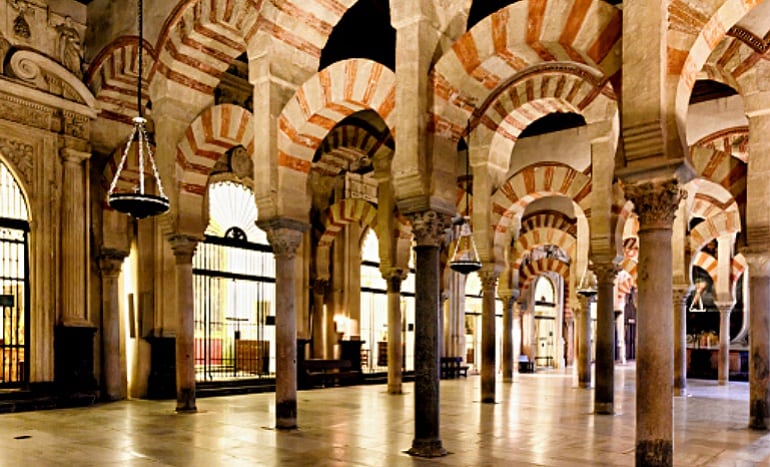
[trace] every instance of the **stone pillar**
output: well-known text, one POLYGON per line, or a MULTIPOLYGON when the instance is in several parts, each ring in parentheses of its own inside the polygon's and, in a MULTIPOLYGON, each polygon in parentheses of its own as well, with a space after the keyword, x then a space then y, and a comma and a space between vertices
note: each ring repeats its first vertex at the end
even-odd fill
POLYGON ((677 178, 670 179, 634 183, 625 185, 626 196, 632 201, 639 220, 639 238, 637 340, 636 465, 653 466, 669 466, 673 464, 673 397, 673 332, 662 332, 673 328, 672 297, 672 226, 682 195, 677 178))
POLYGON ((503 348, 502 353, 502 377, 504 383, 512 383, 514 380, 514 341, 513 337, 514 319, 514 307, 519 291, 514 290, 509 293, 501 296, 503 303, 503 329, 502 344, 503 348))
POLYGON ((481 270, 479 274, 482 284, 482 340, 481 351, 482 355, 481 376, 481 403, 495 403, 496 376, 496 368, 495 347, 496 341, 495 308, 496 287, 498 274, 491 270, 481 270))
POLYGON ((716 304, 719 310, 720 314, 719 341, 718 366, 718 385, 727 385, 729 381, 730 346, 730 316, 733 306, 733 302, 717 302, 716 304))
POLYGON ((177 412, 196 412, 194 344, 194 305, 192 261, 199 239, 193 236, 176 234, 168 237, 175 257, 176 267, 177 308, 177 328, 175 337, 176 359, 177 412))
POLYGON ((387 282, 388 318, 388 360, 388 384, 387 386, 389 394, 402 394, 402 364, 403 358, 401 296, 400 294, 402 281, 406 278, 406 273, 400 269, 392 269, 383 275, 387 282))
POLYGON ((614 414, 614 362, 615 340, 614 291, 614 281, 619 268, 611 262, 594 262, 594 270, 597 276, 597 329, 596 354, 595 358, 596 364, 595 373, 594 410, 595 414, 614 414))
POLYGON ((308 229, 306 224, 286 219, 276 219, 266 222, 259 222, 259 226, 265 231, 275 256, 276 304, 275 330, 276 334, 276 429, 297 429, 297 364, 296 301, 294 263, 296 254, 303 237, 303 232, 308 229))
POLYGON ((333 357, 326 355, 326 347, 325 343, 327 334, 327 311, 325 306, 325 296, 328 285, 328 279, 316 279, 313 285, 313 298, 314 302, 313 317, 313 326, 312 335, 313 343, 312 350, 314 358, 323 358, 328 359, 333 357))
POLYGON ((438 338, 440 277, 439 270, 439 250, 450 224, 450 217, 431 211, 427 211, 410 215, 415 241, 416 262, 415 293, 415 347, 414 351, 415 435, 409 454, 422 457, 436 457, 446 455, 447 451, 443 448, 439 433, 439 344, 438 338))
POLYGON ((742 249, 742 253, 746 259, 749 266, 750 293, 749 352, 750 357, 749 368, 749 428, 757 430, 767 430, 770 426, 770 359, 770 298, 770 249, 750 245, 742 249))
POLYGON ((673 327, 674 333, 674 396, 686 396, 687 357, 686 338, 687 333, 686 326, 686 300, 688 291, 686 286, 678 286, 673 288, 674 323, 673 327))
POLYGON ((90 158, 90 153, 83 152, 68 148, 63 148, 60 153, 63 160, 61 246, 61 312, 60 319, 63 326, 88 327, 92 326, 88 319, 86 298, 88 241, 89 237, 86 224, 87 214, 85 199, 88 187, 84 173, 84 162, 90 158))
POLYGON ((589 295, 579 294, 580 306, 580 310, 578 314, 578 339, 577 360, 578 386, 584 388, 591 388, 591 307, 594 297, 589 295))
POLYGON ((121 364, 119 288, 118 281, 122 265, 127 253, 121 250, 103 249, 99 262, 102 282, 102 364, 103 398, 107 400, 118 400, 125 399, 127 382, 123 375, 123 370, 121 364))

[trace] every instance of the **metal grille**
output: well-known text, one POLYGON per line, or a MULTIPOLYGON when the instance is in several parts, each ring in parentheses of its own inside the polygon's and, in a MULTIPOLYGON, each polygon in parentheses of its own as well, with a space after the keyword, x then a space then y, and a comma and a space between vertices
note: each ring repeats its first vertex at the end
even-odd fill
POLYGON ((196 252, 193 265, 195 302, 194 316, 196 377, 197 381, 208 381, 270 377, 274 376, 275 336, 274 324, 275 302, 275 262, 270 246, 247 242, 238 230, 229 229, 227 238, 207 236, 196 252))
POLYGON ((29 290, 27 282, 28 272, 27 249, 28 235, 26 222, 4 218, 0 218, 0 309, 1 313, 0 318, 0 387, 21 386, 27 381, 28 369, 27 346, 28 338, 27 333, 29 328, 27 308, 29 290))

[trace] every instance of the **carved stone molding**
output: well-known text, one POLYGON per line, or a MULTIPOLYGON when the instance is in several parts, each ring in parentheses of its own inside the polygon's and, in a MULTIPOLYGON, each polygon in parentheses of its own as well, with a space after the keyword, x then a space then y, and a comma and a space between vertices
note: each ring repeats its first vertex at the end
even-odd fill
POLYGON ((38 104, 30 103, 16 97, 5 95, 0 95, 0 113, 3 119, 33 127, 51 131, 58 131, 58 128, 54 128, 53 108, 38 104))
POLYGON ((257 221, 257 225, 266 232, 268 241, 272 248, 275 256, 285 259, 291 259, 295 257, 298 248, 302 240, 304 232, 308 230, 309 225, 302 222, 290 219, 280 218, 276 218, 265 221, 257 221))
POLYGON ((660 181, 648 181, 630 184, 624 186, 626 197, 634 203, 634 211, 638 216, 641 231, 648 229, 671 229, 681 200, 686 196, 686 192, 679 187, 679 182, 675 177, 660 181))
POLYGON ((122 265, 128 253, 124 251, 116 249, 103 249, 101 254, 99 257, 99 267, 103 276, 107 277, 112 276, 116 276, 120 273, 122 265))
POLYGON ((741 253, 745 258, 749 267, 749 271, 750 277, 757 277, 770 278, 770 248, 749 246, 747 246, 740 249, 741 253))
POLYGON ((619 266, 613 262, 594 262, 592 269, 596 276, 597 284, 610 283, 611 285, 614 281, 616 276, 620 270, 619 266))
POLYGON ((35 159, 34 154, 34 146, 23 142, 0 137, 0 152, 10 160, 14 167, 22 176, 27 185, 31 185, 33 180, 34 164, 35 159))
POLYGON ((451 216, 430 210, 429 211, 407 214, 411 222, 416 245, 419 246, 433 246, 440 247, 442 243, 446 238, 451 224, 451 216))
POLYGON ((8 61, 9 65, 8 74, 39 90, 88 107, 94 111, 92 116, 96 116, 96 100, 84 83, 73 73, 49 58, 34 51, 23 49, 13 52, 8 61))
POLYGON ((181 234, 173 234, 168 236, 168 240, 171 245, 175 258, 177 264, 191 264, 195 252, 200 239, 194 236, 181 234))

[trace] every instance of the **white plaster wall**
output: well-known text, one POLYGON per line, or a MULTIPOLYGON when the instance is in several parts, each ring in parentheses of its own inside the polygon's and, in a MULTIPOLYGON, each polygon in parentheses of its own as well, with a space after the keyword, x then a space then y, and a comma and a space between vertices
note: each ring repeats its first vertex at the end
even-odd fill
POLYGON ((586 126, 552 133, 524 138, 517 141, 512 154, 510 167, 506 179, 521 169, 536 162, 545 161, 560 162, 570 166, 577 170, 582 172, 589 166, 591 149, 586 126))

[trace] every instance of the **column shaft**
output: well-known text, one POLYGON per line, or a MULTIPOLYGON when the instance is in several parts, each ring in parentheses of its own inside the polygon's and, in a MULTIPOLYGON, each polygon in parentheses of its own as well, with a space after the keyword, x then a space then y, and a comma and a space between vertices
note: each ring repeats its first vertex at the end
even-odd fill
POLYGON ((177 327, 175 339, 176 353, 177 412, 196 412, 194 345, 194 302, 192 264, 192 258, 197 247, 198 239, 194 237, 185 235, 173 235, 168 238, 175 255, 176 267, 177 313, 177 327))
POLYGON ((584 388, 591 388, 591 304, 594 299, 581 295, 580 300, 580 311, 578 315, 578 347, 577 358, 578 386, 584 388))
POLYGON ((90 326, 86 312, 85 290, 87 266, 87 247, 88 237, 86 227, 86 215, 85 196, 87 188, 84 176, 83 161, 89 158, 91 154, 64 148, 62 152, 63 162, 61 248, 61 323, 67 326, 90 326))
POLYGON ((401 301, 400 291, 403 274, 399 269, 398 271, 392 272, 386 277, 388 285, 387 293, 388 307, 388 360, 388 394, 402 394, 402 362, 403 358, 402 341, 402 324, 401 301))
POLYGON ((482 283, 482 347, 481 384, 481 399, 482 403, 495 403, 496 376, 496 348, 495 303, 497 274, 492 271, 481 271, 479 273, 482 283))
POLYGON ((718 385, 727 385, 729 381, 730 347, 730 316, 732 308, 732 303, 717 303, 720 313, 719 343, 718 364, 718 385))
POLYGON ((125 398, 126 382, 123 376, 123 370, 121 364, 119 292, 118 281, 123 260, 127 253, 113 250, 103 252, 99 262, 102 276, 102 375, 104 391, 103 397, 108 400, 119 400, 125 398))
POLYGON ((502 356, 502 374, 503 382, 513 382, 514 378, 514 345, 513 338, 514 316, 514 306, 516 297, 516 294, 502 297, 504 302, 503 315, 503 330, 502 343, 503 347, 502 356))
POLYGON ((596 379, 594 397, 594 412, 598 414, 614 414, 614 361, 615 339, 614 294, 614 279, 617 273, 617 267, 612 262, 602 263, 595 262, 594 266, 597 276, 597 323, 596 362, 595 374, 596 379))
POLYGON ((750 245, 742 251, 749 265, 750 294, 749 337, 749 353, 750 357, 749 368, 749 428, 757 430, 768 430, 770 426, 770 306, 770 251, 750 245))
POLYGON ((672 178, 663 181, 643 182, 626 185, 626 195, 634 204, 639 220, 638 302, 637 337, 636 466, 671 466, 673 462, 673 398, 673 332, 662 332, 673 328, 672 297, 672 225, 682 194, 677 180, 672 178))
POLYGON ((674 323, 673 327, 674 331, 674 396, 685 396, 687 384, 686 378, 687 374, 686 321, 686 304, 687 288, 682 286, 673 288, 674 323))

